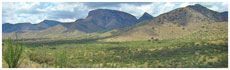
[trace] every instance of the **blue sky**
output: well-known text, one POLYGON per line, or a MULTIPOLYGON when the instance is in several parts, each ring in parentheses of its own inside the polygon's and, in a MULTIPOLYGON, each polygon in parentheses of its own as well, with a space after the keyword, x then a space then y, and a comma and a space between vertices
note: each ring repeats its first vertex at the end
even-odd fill
POLYGON ((171 11, 172 10, 180 7, 184 7, 188 5, 200 4, 212 10, 220 12, 227 11, 228 9, 228 4, 223 2, 127 2, 78 2, 3 2, 2 5, 2 19, 3 23, 13 23, 13 24, 17 23, 30 22, 34 24, 34 23, 38 23, 46 19, 53 20, 55 20, 63 22, 72 22, 80 18, 85 18, 88 14, 89 11, 96 9, 110 9, 122 11, 129 13, 137 17, 138 19, 145 11, 153 16, 157 16, 160 14, 171 11))

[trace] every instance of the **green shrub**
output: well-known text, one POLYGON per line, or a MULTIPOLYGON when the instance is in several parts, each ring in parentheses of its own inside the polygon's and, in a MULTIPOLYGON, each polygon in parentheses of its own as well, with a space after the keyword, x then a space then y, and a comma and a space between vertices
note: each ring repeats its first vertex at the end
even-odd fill
POLYGON ((46 48, 43 46, 37 51, 34 50, 31 54, 30 52, 29 56, 30 60, 36 62, 43 65, 41 66, 44 67, 45 67, 46 63, 47 64, 53 63, 53 56, 49 55, 47 52, 47 48, 46 48))
POLYGON ((23 45, 18 43, 20 42, 19 41, 17 37, 17 34, 15 34, 16 36, 16 41, 14 41, 10 38, 8 38, 8 40, 4 43, 3 48, 3 58, 6 62, 8 64, 9 68, 17 68, 20 64, 22 60, 20 59, 22 56, 24 49, 23 45))
POLYGON ((64 50, 60 53, 56 52, 55 55, 55 67, 61 67, 59 68, 67 67, 67 57, 66 52, 67 54, 66 50, 64 50))

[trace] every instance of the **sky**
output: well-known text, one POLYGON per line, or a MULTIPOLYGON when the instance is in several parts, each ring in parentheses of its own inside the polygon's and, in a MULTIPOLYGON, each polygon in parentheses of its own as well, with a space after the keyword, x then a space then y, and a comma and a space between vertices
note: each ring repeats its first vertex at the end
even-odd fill
POLYGON ((212 10, 220 12, 223 12, 228 10, 228 4, 223 2, 2 2, 2 22, 5 23, 13 23, 11 24, 29 22, 33 24, 34 24, 38 23, 44 20, 56 20, 62 22, 72 22, 80 18, 85 18, 88 14, 89 11, 97 9, 109 9, 123 11, 129 13, 137 18, 141 17, 142 16, 144 12, 146 12, 153 16, 157 16, 163 13, 165 13, 177 8, 184 7, 188 5, 200 4, 212 10))

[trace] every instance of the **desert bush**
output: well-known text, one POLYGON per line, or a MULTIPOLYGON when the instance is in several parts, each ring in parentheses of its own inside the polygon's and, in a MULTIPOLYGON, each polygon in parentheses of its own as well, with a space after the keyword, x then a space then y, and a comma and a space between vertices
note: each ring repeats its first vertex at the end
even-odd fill
POLYGON ((46 54, 45 56, 43 53, 33 52, 31 53, 30 53, 29 57, 31 58, 29 59, 40 64, 42 64, 47 63, 47 64, 52 62, 54 58, 51 56, 46 54))
POLYGON ((63 68, 67 67, 67 57, 66 52, 67 54, 66 50, 64 50, 60 53, 56 52, 55 55, 55 67, 58 67, 63 68))
POLYGON ((3 58, 8 65, 9 68, 17 68, 20 64, 22 60, 21 57, 22 59, 22 53, 23 55, 24 48, 22 44, 20 44, 18 39, 17 34, 15 34, 16 36, 16 40, 15 41, 10 38, 8 38, 8 40, 4 43, 3 48, 3 58))
POLYGON ((31 53, 29 55, 30 60, 31 60, 40 64, 42 64, 42 67, 46 67, 44 66, 51 63, 53 63, 53 58, 54 60, 53 56, 49 55, 47 52, 47 48, 43 46, 39 49, 41 51, 34 51, 31 53))

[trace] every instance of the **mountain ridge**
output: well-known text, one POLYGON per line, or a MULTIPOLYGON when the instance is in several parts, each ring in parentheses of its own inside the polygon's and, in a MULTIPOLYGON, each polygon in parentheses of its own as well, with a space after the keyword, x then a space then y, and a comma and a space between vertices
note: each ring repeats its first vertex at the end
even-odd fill
POLYGON ((145 40, 158 39, 158 40, 175 38, 180 37, 182 37, 196 32, 200 30, 205 30, 205 26, 210 25, 215 23, 226 22, 228 21, 224 20, 214 17, 221 17, 223 17, 220 13, 210 10, 206 8, 205 8, 206 10, 204 11, 209 11, 209 13, 203 14, 205 13, 197 12, 198 11, 193 9, 196 7, 200 7, 202 5, 188 5, 190 6, 175 9, 171 11, 164 13, 154 18, 154 19, 143 22, 141 22, 133 26, 122 29, 120 29, 116 31, 110 32, 113 33, 115 35, 114 37, 103 40, 104 41, 132 41, 145 40), (212 17, 214 16, 206 16, 210 14, 215 14, 218 16, 212 17), (192 8, 189 7, 194 7, 192 8))
POLYGON ((22 23, 12 24, 8 23, 2 24, 3 29, 2 27, 3 34, 4 33, 10 33, 15 32, 22 33, 30 31, 35 31, 44 30, 48 28, 52 27, 56 25, 60 24, 62 23, 54 20, 45 20, 41 22, 36 24, 28 23, 22 23))

